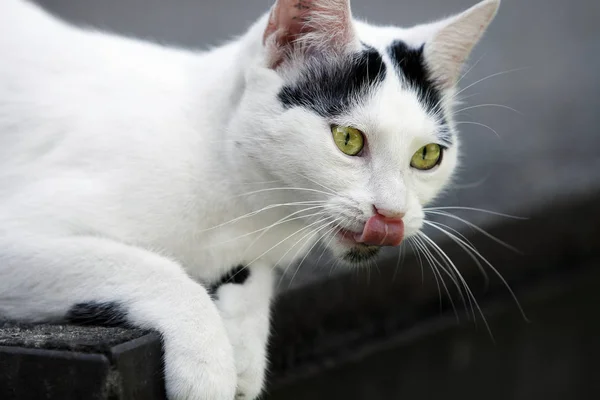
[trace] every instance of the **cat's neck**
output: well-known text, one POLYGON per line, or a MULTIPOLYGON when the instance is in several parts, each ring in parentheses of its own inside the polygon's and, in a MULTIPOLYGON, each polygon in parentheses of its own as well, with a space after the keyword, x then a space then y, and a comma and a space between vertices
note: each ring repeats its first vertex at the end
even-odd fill
POLYGON ((193 95, 197 100, 197 106, 210 110, 198 123, 203 125, 208 124, 213 134, 213 139, 210 144, 214 152, 219 154, 219 162, 225 162, 223 171, 226 175, 226 180, 233 182, 237 188, 242 183, 272 180, 274 178, 269 175, 250 159, 241 160, 236 155, 234 139, 228 134, 230 120, 237 111, 237 107, 246 89, 246 76, 249 66, 264 62, 264 50, 262 38, 269 14, 265 14, 242 36, 236 40, 203 54, 201 58, 202 72, 193 71, 190 78, 198 81, 198 85, 190 85, 201 88, 193 95), (242 169, 241 162, 244 164, 242 169))
MULTIPOLYGON (((233 41, 202 54, 198 60, 199 68, 193 67, 189 74, 194 92, 189 94, 195 98, 193 108, 197 110, 205 110, 202 116, 193 121, 196 130, 209 133, 211 138, 207 143, 218 167, 213 173, 219 175, 221 194, 238 199, 251 189, 258 189, 276 185, 277 178, 271 175, 254 159, 240 157, 237 151, 235 135, 231 134, 230 122, 237 111, 238 104, 246 92, 247 72, 251 66, 264 62, 263 34, 268 20, 267 13, 249 28, 245 34, 233 41), (260 185, 264 182, 272 182, 271 185, 260 185), (207 128, 211 132, 205 132, 207 128)), ((238 200, 234 207, 243 208, 249 207, 253 209, 270 203, 264 195, 265 201, 259 201, 249 205, 240 204, 238 200)))
MULTIPOLYGON (((202 54, 201 59, 202 71, 192 71, 192 79, 195 79, 201 88, 201 93, 209 97, 204 99, 209 101, 211 105, 221 104, 222 107, 227 108, 231 111, 235 111, 235 106, 243 94, 244 88, 245 73, 249 65, 259 62, 264 56, 264 49, 262 43, 262 33, 266 26, 268 15, 264 16, 251 26, 246 33, 235 40, 202 54)), ((219 117, 226 117, 225 114, 219 117)))

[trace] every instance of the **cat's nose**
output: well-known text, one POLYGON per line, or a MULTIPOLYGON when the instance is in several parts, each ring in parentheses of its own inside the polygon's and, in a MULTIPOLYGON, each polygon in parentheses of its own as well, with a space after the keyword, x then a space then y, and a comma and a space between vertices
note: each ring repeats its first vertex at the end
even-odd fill
POLYGON ((377 206, 373 206, 375 213, 389 219, 402 219, 405 215, 405 213, 401 211, 397 210, 393 210, 382 208, 378 208, 377 206))

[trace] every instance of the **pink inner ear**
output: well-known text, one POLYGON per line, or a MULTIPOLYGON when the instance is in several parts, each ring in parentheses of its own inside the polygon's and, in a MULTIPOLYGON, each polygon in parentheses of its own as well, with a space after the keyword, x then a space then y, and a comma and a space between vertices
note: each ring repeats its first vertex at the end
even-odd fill
POLYGON ((296 0, 278 0, 271 13, 267 27, 264 34, 264 40, 276 32, 277 36, 276 39, 279 44, 287 44, 291 42, 299 35, 306 32, 306 23, 310 15, 312 5, 313 1, 307 0, 302 1, 296 0))
POLYGON ((274 35, 273 39, 276 46, 281 47, 293 45, 293 43, 307 33, 313 34, 312 38, 336 50, 351 42, 354 37, 350 9, 348 0, 277 0, 272 10, 263 38, 264 43, 274 35))

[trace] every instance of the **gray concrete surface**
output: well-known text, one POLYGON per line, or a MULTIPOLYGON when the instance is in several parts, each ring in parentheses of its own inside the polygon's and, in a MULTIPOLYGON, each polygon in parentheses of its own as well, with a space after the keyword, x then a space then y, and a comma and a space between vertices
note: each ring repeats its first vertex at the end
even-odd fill
MULTIPOLYGON (((463 80, 463 88, 494 74, 500 74, 474 85, 464 92, 467 97, 464 107, 476 107, 460 113, 458 118, 463 142, 463 164, 456 187, 437 202, 446 205, 474 206, 526 216, 542 204, 550 202, 568 202, 571 195, 590 193, 600 188, 600 26, 600 3, 593 0, 504 0, 498 16, 482 43, 473 54, 471 65, 478 62, 463 80), (497 132, 498 137, 490 130, 478 124, 486 124, 497 132), (501 106, 483 106, 496 103, 501 106)), ((48 8, 70 20, 102 27, 116 32, 199 49, 214 45, 243 32, 250 23, 268 9, 272 0, 170 0, 42 0, 48 8)), ((353 0, 354 15, 374 23, 408 25, 442 17, 469 7, 476 0, 353 0)), ((468 213, 470 220, 489 223, 484 214, 468 213)), ((307 271, 305 280, 313 273, 307 271)))
POLYGON ((139 338, 148 333, 148 331, 118 327, 99 327, 95 326, 75 327, 64 325, 56 325, 48 324, 40 325, 18 324, 0 319, 0 347, 7 346, 19 347, 31 349, 62 350, 87 353, 102 353, 113 346, 139 338))

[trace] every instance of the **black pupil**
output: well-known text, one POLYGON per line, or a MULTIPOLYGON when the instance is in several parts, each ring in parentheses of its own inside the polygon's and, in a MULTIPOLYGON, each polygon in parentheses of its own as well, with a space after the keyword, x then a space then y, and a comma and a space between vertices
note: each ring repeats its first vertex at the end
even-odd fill
POLYGON ((350 134, 348 133, 347 132, 345 139, 345 145, 347 146, 349 142, 350 138, 350 134))
POLYGON ((422 158, 424 159, 426 158, 427 148, 425 147, 423 147, 422 154, 422 158))

